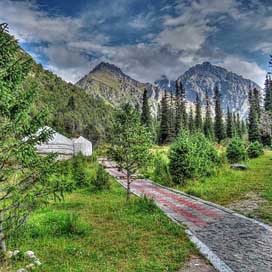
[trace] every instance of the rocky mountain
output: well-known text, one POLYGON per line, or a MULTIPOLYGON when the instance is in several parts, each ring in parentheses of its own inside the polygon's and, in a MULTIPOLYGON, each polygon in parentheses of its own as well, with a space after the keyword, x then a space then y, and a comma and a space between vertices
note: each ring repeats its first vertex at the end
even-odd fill
POLYGON ((161 98, 161 92, 159 88, 149 83, 142 83, 138 81, 133 79, 124 73, 123 73, 121 69, 114 65, 109 63, 101 62, 91 71, 76 83, 76 85, 82 88, 89 94, 91 94, 97 97, 102 98, 113 106, 120 105, 120 104, 129 102, 138 107, 140 107, 143 93, 144 89, 148 89, 148 95, 150 99, 150 102, 153 113, 157 113, 157 105, 161 98))
MULTIPOLYGON (((216 85, 221 90, 223 111, 226 111, 228 106, 233 111, 239 111, 242 117, 245 118, 247 114, 248 108, 247 94, 250 88, 262 89, 256 83, 252 81, 218 66, 213 65, 208 62, 203 62, 205 63, 195 65, 178 78, 178 79, 182 81, 186 91, 187 100, 190 102, 194 102, 197 92, 204 104, 206 90, 211 98, 213 95, 213 90, 216 85)), ((164 76, 155 82, 156 85, 162 89, 170 91, 175 91, 175 81, 168 80, 167 76, 164 76)))

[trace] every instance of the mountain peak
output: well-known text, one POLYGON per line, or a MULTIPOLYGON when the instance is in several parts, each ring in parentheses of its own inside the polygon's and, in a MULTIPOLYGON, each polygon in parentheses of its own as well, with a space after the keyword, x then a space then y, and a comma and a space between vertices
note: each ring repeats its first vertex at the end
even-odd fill
POLYGON ((98 71, 109 71, 113 73, 116 73, 123 74, 122 70, 120 68, 113 64, 106 62, 102 62, 100 63, 96 66, 94 68, 91 72, 92 73, 98 71))

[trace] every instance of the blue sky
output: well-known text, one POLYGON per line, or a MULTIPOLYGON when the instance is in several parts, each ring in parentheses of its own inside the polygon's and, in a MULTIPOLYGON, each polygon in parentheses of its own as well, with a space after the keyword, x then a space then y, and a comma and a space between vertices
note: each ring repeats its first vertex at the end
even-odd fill
POLYGON ((0 21, 9 23, 11 33, 17 37, 23 48, 33 56, 37 61, 63 78, 68 81, 75 82, 101 61, 107 61, 115 64, 131 76, 141 81, 147 81, 151 82, 165 75, 171 79, 175 79, 193 65, 206 61, 217 64, 262 84, 264 79, 267 68, 268 57, 272 52, 272 1, 268 0, 140 0, 79 0, 75 1, 59 0, 20 1, 10 0, 0 0, 0 21))

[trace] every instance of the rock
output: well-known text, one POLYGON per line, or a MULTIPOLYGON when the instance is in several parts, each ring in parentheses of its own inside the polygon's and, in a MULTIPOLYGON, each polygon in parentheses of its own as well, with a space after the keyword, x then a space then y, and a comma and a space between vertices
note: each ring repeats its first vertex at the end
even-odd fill
POLYGON ((242 164, 234 163, 236 164, 232 164, 229 166, 233 169, 242 170, 247 170, 248 168, 248 166, 242 164))

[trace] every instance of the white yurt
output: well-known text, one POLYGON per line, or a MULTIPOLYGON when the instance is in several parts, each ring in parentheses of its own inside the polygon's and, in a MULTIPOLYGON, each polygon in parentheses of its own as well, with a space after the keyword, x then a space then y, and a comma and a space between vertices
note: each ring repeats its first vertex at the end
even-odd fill
POLYGON ((53 153, 58 154, 57 160, 63 160, 72 158, 74 153, 74 148, 73 141, 61 134, 51 129, 53 132, 52 136, 48 142, 41 144, 37 146, 37 150, 39 154, 46 154, 53 153))
POLYGON ((85 156, 91 156, 92 154, 92 143, 84 137, 80 136, 79 138, 73 139, 74 149, 74 154, 78 154, 80 153, 85 156))

